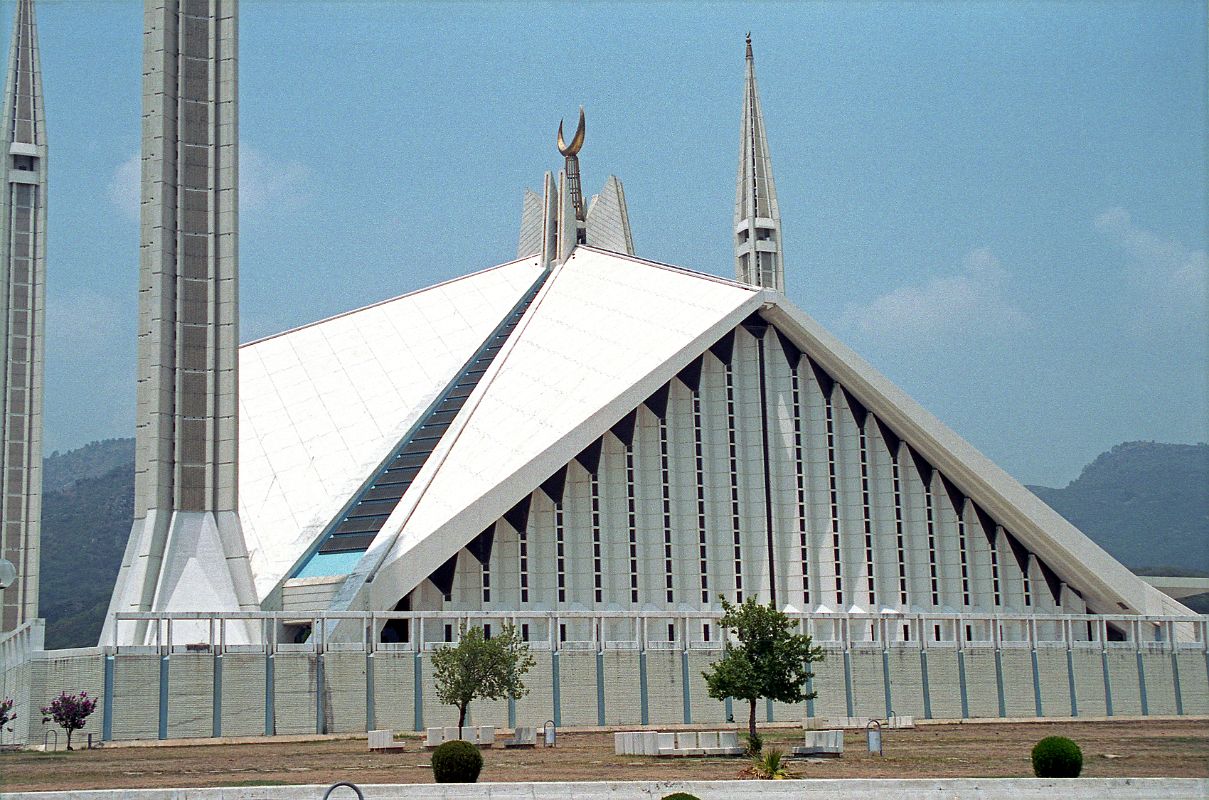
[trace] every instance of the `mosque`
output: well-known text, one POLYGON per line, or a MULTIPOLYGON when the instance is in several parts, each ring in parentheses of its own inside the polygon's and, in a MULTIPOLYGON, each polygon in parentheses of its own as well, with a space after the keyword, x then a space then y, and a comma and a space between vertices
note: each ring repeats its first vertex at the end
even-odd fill
MULTIPOLYGON (((746 45, 733 235, 735 278, 645 260, 636 253, 622 181, 611 175, 590 199, 581 188, 579 157, 589 139, 582 109, 570 141, 557 130, 562 168, 525 193, 515 260, 239 347, 237 9, 234 0, 146 0, 135 519, 98 648, 58 655, 41 651, 35 633, 0 644, 6 682, 23 667, 29 704, 51 689, 89 688, 106 699, 98 734, 119 739, 421 727, 447 715, 434 701, 427 659, 465 624, 515 624, 540 657, 528 697, 472 709, 481 721, 548 718, 570 725, 722 721, 729 705, 706 698, 699 675, 721 648, 720 601, 754 598, 788 612, 829 652, 815 679, 818 702, 766 709, 767 718, 915 716, 941 718, 1209 713, 1206 620, 1141 580, 787 300, 781 221, 750 36, 746 45)), ((45 153, 38 93, 33 128, 12 124, 23 86, 39 86, 32 0, 20 0, 5 118, 10 164, 2 243, 35 241, 11 221, 45 220, 45 153)), ((12 447, 6 425, 5 475, 33 475, 37 452, 12 447)), ((7 315, 40 321, 40 294, 18 310, 14 290, 7 315)), ((8 352, 39 353, 41 346, 20 345, 10 322, 8 352)), ((24 263, 7 248, 10 275, 24 263)))

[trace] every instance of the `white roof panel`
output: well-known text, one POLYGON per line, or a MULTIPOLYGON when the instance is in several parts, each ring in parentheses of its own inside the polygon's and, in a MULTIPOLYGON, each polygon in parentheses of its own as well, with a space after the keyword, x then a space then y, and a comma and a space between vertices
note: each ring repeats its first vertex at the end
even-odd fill
POLYGON ((693 272, 582 247, 551 275, 524 319, 375 542, 372 551, 391 546, 381 567, 412 586, 632 409, 734 325, 760 307, 760 293, 752 288, 693 272))
POLYGON ((536 258, 506 264, 246 345, 240 348, 240 454, 239 491, 241 519, 259 597, 264 599, 441 390, 445 387, 541 273, 536 258))

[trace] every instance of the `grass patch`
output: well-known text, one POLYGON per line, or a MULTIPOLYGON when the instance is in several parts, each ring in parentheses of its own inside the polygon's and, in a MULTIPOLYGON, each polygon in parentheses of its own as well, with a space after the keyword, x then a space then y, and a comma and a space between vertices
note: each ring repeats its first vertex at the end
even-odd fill
POLYGON ((216 786, 229 787, 244 787, 267 786, 292 785, 283 781, 277 780, 251 779, 246 780, 234 781, 222 781, 215 784, 216 786))

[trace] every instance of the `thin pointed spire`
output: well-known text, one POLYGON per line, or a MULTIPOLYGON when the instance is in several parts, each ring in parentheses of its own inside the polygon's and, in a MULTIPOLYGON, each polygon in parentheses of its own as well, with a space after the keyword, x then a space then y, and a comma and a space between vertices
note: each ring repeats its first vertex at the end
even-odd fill
POLYGON ((5 380, 0 383, 0 473, 5 476, 7 489, 0 497, 0 557, 14 561, 18 581, 0 592, 0 632, 10 630, 38 616, 38 591, 41 503, 41 459, 46 225, 46 139, 34 8, 32 0, 17 0, 3 106, 3 130, 0 134, 0 148, 4 161, 0 173, 0 280, 6 288, 0 295, 0 342, 5 380))
POLYGON ((734 222, 736 277, 740 282, 785 292, 780 219, 769 150, 766 138, 755 73, 750 33, 746 36, 746 69, 734 222))

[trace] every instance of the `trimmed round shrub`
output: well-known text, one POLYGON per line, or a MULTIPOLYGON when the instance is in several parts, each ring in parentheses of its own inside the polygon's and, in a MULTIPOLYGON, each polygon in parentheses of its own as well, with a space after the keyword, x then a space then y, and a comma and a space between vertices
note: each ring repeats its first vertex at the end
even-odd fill
POLYGON ((431 761, 435 782, 440 783, 475 783, 483 766, 483 758, 477 747, 469 742, 455 739, 439 745, 432 753, 431 761))
POLYGON ((1050 736, 1039 741, 1034 747, 1031 754, 1032 763, 1035 776, 1043 778, 1074 778, 1080 776, 1083 760, 1082 752, 1076 743, 1069 738, 1058 736, 1050 736))
POLYGON ((660 800, 700 800, 694 795, 683 792, 676 792, 665 796, 660 800))

